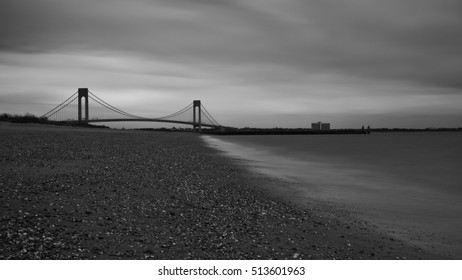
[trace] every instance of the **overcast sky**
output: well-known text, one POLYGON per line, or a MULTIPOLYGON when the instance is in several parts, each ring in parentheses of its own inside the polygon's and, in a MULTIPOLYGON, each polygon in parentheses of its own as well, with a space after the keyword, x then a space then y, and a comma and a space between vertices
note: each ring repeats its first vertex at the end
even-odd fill
POLYGON ((369 126, 376 127, 462 127, 462 1, 458 0, 129 0, 1 0, 0 8, 0 112, 41 115, 69 97, 80 87, 87 87, 95 94, 109 103, 131 113, 147 117, 159 117, 176 111, 199 98, 218 122, 228 126, 289 127, 306 127, 316 121, 331 122, 333 128, 369 126))

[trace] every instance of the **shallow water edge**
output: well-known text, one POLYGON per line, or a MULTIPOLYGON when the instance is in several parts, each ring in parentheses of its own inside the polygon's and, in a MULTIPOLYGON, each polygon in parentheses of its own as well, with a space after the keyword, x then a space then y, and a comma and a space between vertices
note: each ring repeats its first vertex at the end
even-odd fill
POLYGON ((251 138, 225 137, 217 137, 203 136, 203 140, 211 147, 215 148, 231 158, 237 159, 251 171, 280 179, 283 186, 279 192, 302 205, 314 200, 332 205, 341 212, 347 212, 354 217, 367 222, 386 234, 429 250, 436 250, 442 253, 449 253, 457 258, 461 258, 462 241, 459 236, 462 228, 459 219, 461 212, 459 205, 462 198, 456 193, 450 187, 443 191, 431 189, 403 176, 397 176, 395 170, 384 172, 387 167, 380 169, 376 168, 371 164, 364 166, 358 163, 354 164, 338 157, 333 160, 327 156, 328 160, 318 154, 301 151, 305 148, 295 143, 289 149, 280 144, 282 137, 262 141, 262 137, 256 140, 251 138), (277 142, 278 146, 270 142, 277 142))

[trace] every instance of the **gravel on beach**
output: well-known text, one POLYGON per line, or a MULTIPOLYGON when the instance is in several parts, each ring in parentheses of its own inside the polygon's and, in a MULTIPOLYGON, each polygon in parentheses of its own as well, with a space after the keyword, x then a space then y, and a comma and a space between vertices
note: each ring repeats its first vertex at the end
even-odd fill
POLYGON ((440 255, 420 249, 379 233, 367 224, 347 219, 314 202, 303 208, 282 199, 267 186, 280 182, 253 173, 205 145, 198 134, 49 126, 45 125, 0 123, 0 259, 445 259, 440 255))

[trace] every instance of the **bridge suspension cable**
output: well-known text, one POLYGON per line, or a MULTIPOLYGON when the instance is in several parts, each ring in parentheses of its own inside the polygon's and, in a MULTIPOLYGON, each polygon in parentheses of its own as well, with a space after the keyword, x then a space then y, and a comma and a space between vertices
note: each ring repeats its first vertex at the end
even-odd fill
POLYGON ((184 113, 193 108, 193 102, 192 102, 184 108, 172 114, 162 117, 156 118, 157 119, 165 119, 174 117, 184 113))
POLYGON ((201 108, 203 109, 204 115, 213 125, 217 126, 221 126, 213 117, 207 110, 203 104, 201 104, 201 108))
POLYGON ((78 98, 77 93, 79 92, 76 92, 60 104, 41 116, 41 117, 46 118, 48 118, 58 113, 74 101, 78 98))
MULTIPOLYGON (((89 91, 90 96, 89 94, 90 99, 91 99, 99 104, 104 107, 112 111, 125 116, 127 117, 131 117, 137 119, 152 119, 135 115, 122 110, 111 105, 100 98, 93 93, 89 91)), ((192 102, 184 108, 174 113, 162 117, 156 118, 152 118, 155 119, 163 119, 172 118, 177 116, 186 112, 192 108, 192 102)))
POLYGON ((113 106, 101 99, 91 92, 89 90, 89 98, 96 102, 102 106, 110 110, 119 114, 121 114, 128 117, 143 119, 147 119, 146 118, 131 114, 124 111, 113 106))

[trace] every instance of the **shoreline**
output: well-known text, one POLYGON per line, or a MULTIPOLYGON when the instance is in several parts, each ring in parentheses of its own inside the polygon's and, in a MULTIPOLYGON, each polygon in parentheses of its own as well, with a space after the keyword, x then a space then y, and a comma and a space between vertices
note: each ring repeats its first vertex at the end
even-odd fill
POLYGON ((282 182, 254 174, 232 159, 205 145, 197 135, 188 133, 171 133, 54 127, 35 125, 15 125, 2 123, 0 136, 2 158, 0 162, 1 217, 0 222, 1 234, 0 259, 448 259, 448 257, 426 251, 381 234, 368 225, 354 222, 338 214, 335 209, 312 200, 308 208, 301 208, 294 202, 289 202, 271 187, 282 182))
MULTIPOLYGON (((415 213, 407 212, 411 206, 403 199, 401 207, 390 208, 386 207, 387 202, 398 203, 394 200, 387 199, 383 192, 379 195, 355 193, 356 190, 345 191, 341 188, 334 188, 343 181, 327 178, 335 175, 335 170, 342 174, 343 170, 330 168, 332 166, 317 166, 316 162, 323 162, 319 159, 308 160, 314 164, 303 161, 309 154, 298 146, 294 148, 281 148, 286 144, 299 144, 293 139, 299 139, 288 137, 284 143, 279 137, 257 138, 247 141, 245 137, 232 138, 203 136, 204 141, 211 147, 220 151, 226 156, 233 158, 237 163, 245 166, 253 172, 260 174, 262 178, 269 176, 277 182, 267 189, 277 193, 287 201, 293 202, 300 207, 309 209, 312 205, 327 205, 328 209, 321 212, 335 212, 337 216, 344 216, 353 223, 364 224, 382 234, 411 245, 452 258, 458 259, 461 257, 460 250, 462 244, 459 235, 460 224, 454 212, 447 211, 446 214, 452 214, 453 219, 442 215, 431 217, 443 208, 431 208, 421 204, 415 207, 421 207, 415 213), (321 173, 326 178, 321 180, 311 175, 321 173), (396 213, 404 213, 400 216, 396 216, 396 213), (301 153, 294 156, 295 151, 301 153), (357 198, 361 196, 364 202, 357 198), (330 170, 328 174, 325 170, 330 170)), ((387 187, 387 185, 380 185, 380 181, 369 180, 360 182, 363 189, 387 187)), ((350 175, 345 181, 354 179, 354 175, 350 175)), ((393 186, 401 186, 399 181, 395 181, 393 186)), ((451 202, 457 204, 457 199, 452 199, 451 202)), ((440 201, 431 199, 436 204, 440 201)), ((308 136, 305 140, 313 139, 308 136)), ((405 194, 404 189, 399 189, 405 194)), ((389 193, 394 194, 396 190, 389 193)), ((344 166, 348 170, 349 166, 344 166)))

